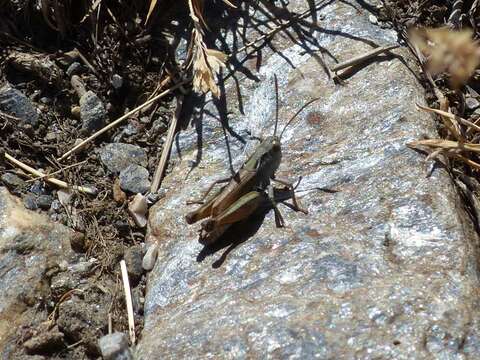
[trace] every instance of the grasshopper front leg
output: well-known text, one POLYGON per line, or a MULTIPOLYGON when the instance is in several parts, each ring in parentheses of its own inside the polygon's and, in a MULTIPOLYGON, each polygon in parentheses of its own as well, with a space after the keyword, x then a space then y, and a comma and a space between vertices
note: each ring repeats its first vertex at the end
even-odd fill
POLYGON ((308 214, 308 210, 305 209, 300 206, 298 201, 295 195, 295 190, 298 186, 301 180, 301 176, 299 179, 296 185, 294 187, 293 183, 288 180, 275 177, 275 178, 270 179, 273 181, 281 184, 287 187, 291 192, 291 196, 294 208, 294 210, 299 211, 305 214, 308 214))

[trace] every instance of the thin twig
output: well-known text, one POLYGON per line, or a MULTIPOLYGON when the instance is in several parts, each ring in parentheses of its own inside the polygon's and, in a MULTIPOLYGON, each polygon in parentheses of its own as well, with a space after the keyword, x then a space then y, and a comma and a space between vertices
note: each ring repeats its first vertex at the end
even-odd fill
POLYGON ((94 74, 98 76, 99 75, 95 68, 93 66, 83 54, 77 49, 75 49, 78 53, 79 58, 83 61, 86 66, 90 68, 90 69, 94 74))
POLYGON ((33 178, 26 181, 26 182, 30 182, 35 181, 41 179, 48 178, 52 176, 62 172, 73 167, 75 167, 79 165, 81 165, 87 162, 87 160, 86 160, 73 164, 69 165, 51 173, 43 175, 43 176, 33 178))
POLYGON ((68 157, 96 138, 110 129, 114 127, 120 123, 146 106, 169 94, 181 86, 191 81, 191 79, 187 79, 179 83, 164 91, 158 95, 147 101, 141 105, 127 113, 98 131, 72 148, 59 158, 56 160, 60 161, 68 157))
POLYGON ((383 46, 385 47, 376 48, 366 53, 353 58, 344 62, 338 64, 331 68, 332 71, 335 72, 345 68, 353 66, 361 63, 368 59, 373 57, 381 53, 386 52, 399 47, 398 43, 397 45, 383 46))
POLYGON ((176 129, 183 102, 183 95, 179 95, 177 99, 177 104, 176 109, 172 118, 169 128, 166 141, 163 148, 159 163, 155 171, 153 179, 150 190, 151 193, 155 193, 158 191, 167 163, 176 129))
POLYGON ((73 189, 87 194, 96 195, 97 192, 96 189, 81 186, 71 185, 61 180, 56 179, 51 177, 47 174, 45 174, 16 159, 7 153, 5 152, 4 157, 10 162, 20 168, 38 177, 45 177, 47 181, 62 188, 69 189, 73 189))
POLYGON ((127 312, 129 329, 129 333, 131 345, 135 345, 135 332, 134 319, 131 292, 128 275, 125 260, 121 260, 120 262, 122 279, 124 288, 125 296, 125 300, 127 308, 127 312))

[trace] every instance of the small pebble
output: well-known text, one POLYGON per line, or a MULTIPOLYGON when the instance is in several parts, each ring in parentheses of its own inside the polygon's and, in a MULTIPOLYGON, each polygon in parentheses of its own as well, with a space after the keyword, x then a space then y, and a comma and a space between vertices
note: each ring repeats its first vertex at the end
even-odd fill
POLYGON ((49 352, 53 352, 61 350, 64 345, 64 334, 58 330, 58 326, 54 326, 53 328, 47 331, 40 331, 37 335, 32 337, 23 343, 23 347, 24 346, 27 353, 31 354, 35 354, 49 352))
POLYGON ((139 245, 134 245, 126 250, 124 257, 127 267, 129 277, 131 282, 133 287, 137 284, 140 279, 143 273, 142 261, 143 255, 143 248, 139 245))
POLYGON ((46 193, 46 191, 44 183, 40 181, 35 181, 29 189, 29 191, 36 195, 42 195, 46 193))
POLYGON ((479 99, 478 101, 477 98, 471 97, 467 97, 465 101, 466 108, 473 111, 473 110, 477 109, 480 105, 479 99))
POLYGON ((124 191, 128 191, 134 193, 144 193, 148 191, 150 187, 149 175, 148 170, 141 166, 134 164, 132 164, 120 172, 119 178, 120 182, 120 186, 124 191))
POLYGON ((79 273, 81 274, 89 272, 95 263, 93 262, 87 261, 84 261, 80 262, 70 266, 69 269, 70 270, 73 272, 79 273))
POLYGON ((59 212, 62 208, 61 202, 59 200, 55 199, 56 200, 53 200, 50 208, 52 208, 50 209, 56 212, 59 212))
POLYGON ((104 360, 131 360, 133 359, 132 355, 128 346, 128 340, 126 334, 117 332, 110 334, 106 335, 100 338, 98 343, 104 360))
POLYGON ((112 77, 112 81, 111 82, 113 87, 118 90, 119 89, 123 86, 123 79, 120 75, 116 74, 115 73, 112 77))
POLYGON ((73 62, 68 68, 67 67, 66 74, 70 77, 79 73, 81 73, 80 72, 82 68, 81 64, 78 62, 73 62))
POLYGON ((32 210, 36 210, 38 207, 35 196, 31 194, 27 194, 23 197, 23 201, 25 208, 32 210))
POLYGON ((79 119, 80 119, 80 107, 78 106, 73 106, 70 111, 71 111, 71 114, 74 118, 79 119))
POLYGON ((373 14, 370 14, 368 18, 371 23, 373 24, 377 24, 378 22, 377 16, 376 18, 373 14))
POLYGON ((156 243, 150 245, 149 246, 146 253, 144 257, 143 256, 142 266, 145 271, 151 271, 153 268, 157 259, 158 253, 158 247, 156 243))
POLYGON ((42 209, 48 209, 50 208, 53 201, 53 197, 49 195, 40 195, 36 200, 38 207, 40 207, 42 209))
POLYGON ((102 101, 95 93, 91 91, 87 91, 80 99, 80 115, 82 122, 82 129, 90 133, 95 131, 99 129, 104 125, 106 118, 107 113, 104 106, 102 101))
POLYGON ((107 167, 110 172, 117 173, 121 171, 130 165, 135 164, 145 166, 147 165, 147 155, 144 149, 135 145, 123 143, 112 143, 105 146, 99 150, 101 162, 107 167))
POLYGON ((11 85, 7 84, 0 88, 0 110, 1 110, 20 119, 24 122, 28 123, 34 126, 38 123, 38 115, 36 110, 29 98, 25 96, 22 92, 14 88, 11 85))
POLYGON ((25 185, 25 180, 24 182, 21 178, 14 174, 7 172, 3 174, 2 174, 0 178, 3 183, 8 187, 10 188, 21 187, 25 185))

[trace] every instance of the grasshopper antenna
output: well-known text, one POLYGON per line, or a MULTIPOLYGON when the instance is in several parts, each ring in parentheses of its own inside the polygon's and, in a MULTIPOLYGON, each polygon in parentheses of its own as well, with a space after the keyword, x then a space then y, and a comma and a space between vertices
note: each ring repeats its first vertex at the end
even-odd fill
POLYGON ((314 102, 320 99, 320 97, 316 98, 315 98, 309 101, 305 104, 289 119, 287 123, 284 127, 280 135, 280 140, 284 132, 288 126, 299 114, 302 111, 308 106, 314 102))
POLYGON ((275 136, 277 131, 278 119, 279 106, 278 99, 278 82, 276 74, 274 74, 274 78, 275 94, 275 102, 276 100, 275 107, 275 124, 273 136, 275 136))

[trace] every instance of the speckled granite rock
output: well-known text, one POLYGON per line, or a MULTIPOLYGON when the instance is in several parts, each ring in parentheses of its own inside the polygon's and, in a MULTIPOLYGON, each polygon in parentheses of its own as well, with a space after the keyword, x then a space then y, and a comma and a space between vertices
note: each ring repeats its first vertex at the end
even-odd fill
MULTIPOLYGON (((257 136, 271 134, 275 109, 272 74, 279 76, 281 126, 305 101, 320 96, 285 133, 283 139, 283 161, 277 175, 294 179, 303 174, 299 195, 310 215, 295 213, 281 206, 288 228, 276 229, 271 211, 248 239, 239 236, 249 230, 241 226, 224 238, 224 246, 231 242, 244 242, 229 253, 225 246, 209 257, 197 240, 198 227, 185 224, 186 200, 206 189, 210 182, 229 174, 227 149, 219 121, 205 115, 202 125, 181 132, 178 141, 182 156, 172 154, 176 164, 163 183, 167 195, 150 210, 149 238, 158 242, 158 260, 149 277, 145 308, 145 327, 136 351, 139 359, 161 358, 310 359, 480 359, 478 256, 478 238, 462 208, 461 202, 446 172, 437 168, 429 178, 425 175, 424 156, 406 147, 406 143, 423 135, 435 136, 435 124, 430 117, 415 110, 415 102, 423 103, 423 91, 409 67, 417 71, 405 48, 397 50, 402 59, 381 57, 379 62, 367 64, 340 86, 329 80, 316 58, 280 36, 274 43, 277 53, 264 48, 262 64, 258 74, 253 68, 256 64, 246 64, 254 76, 240 76, 226 84, 228 111, 232 113, 230 124, 232 131, 248 140, 248 131, 257 136), (197 151, 197 128, 202 131, 202 149, 197 151), (237 85, 241 92, 244 115, 239 111, 237 85), (191 163, 200 157, 200 165, 189 174, 191 163), (336 189, 335 193, 320 192, 314 188, 336 189)), ((316 14, 324 16, 313 34, 314 40, 340 62, 371 48, 358 37, 373 40, 382 45, 396 42, 396 34, 371 25, 365 11, 346 2, 331 2, 316 14)), ((246 145, 229 135, 234 168, 238 168, 257 142, 251 140, 246 145)), ((299 13, 307 8, 307 2, 292 1, 289 6, 299 13)))
POLYGON ((67 261, 72 254, 70 240, 76 235, 73 231, 60 224, 52 223, 47 216, 27 210, 19 199, 10 195, 5 187, 0 187, 0 359, 7 359, 14 358, 10 353, 12 336, 19 331, 18 327, 25 322, 33 321, 39 309, 33 306, 45 299, 50 290, 48 277, 47 273, 53 271, 63 261, 67 261))

